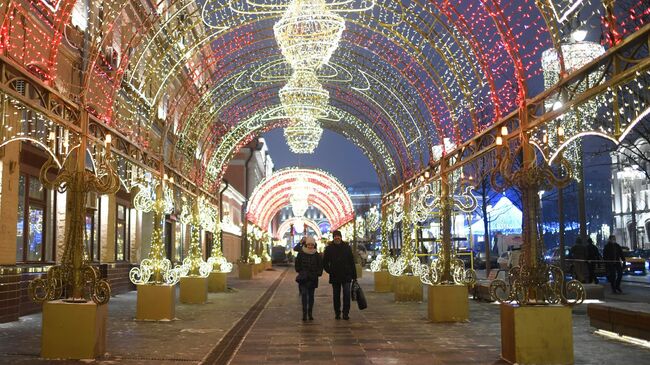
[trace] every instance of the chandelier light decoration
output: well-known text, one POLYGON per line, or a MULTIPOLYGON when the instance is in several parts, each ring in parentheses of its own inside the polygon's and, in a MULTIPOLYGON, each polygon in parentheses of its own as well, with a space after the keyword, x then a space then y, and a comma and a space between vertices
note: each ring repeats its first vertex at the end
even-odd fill
POLYGON ((141 189, 136 195, 134 202, 135 208, 141 211, 154 213, 154 225, 150 252, 148 258, 141 261, 140 267, 133 267, 129 273, 129 277, 132 282, 137 285, 141 284, 172 285, 176 284, 180 278, 180 272, 172 268, 172 264, 170 260, 165 257, 165 248, 163 242, 163 225, 164 215, 173 212, 173 205, 167 204, 173 200, 169 190, 163 187, 168 180, 165 174, 163 179, 156 187, 154 196, 151 192, 151 189, 141 189))
POLYGON ((293 74, 286 85, 280 90, 279 95, 285 116, 289 121, 289 125, 285 130, 285 137, 292 152, 297 153, 313 153, 319 142, 322 135, 322 128, 317 120, 327 115, 326 108, 329 102, 329 94, 320 84, 315 72, 322 66, 328 63, 333 53, 338 47, 345 25, 344 18, 330 10, 324 0, 292 0, 282 17, 273 27, 275 36, 282 53, 293 70, 293 74))
POLYGON ((316 119, 311 118, 306 120, 291 120, 289 125, 285 128, 284 133, 288 146, 293 153, 302 154, 312 154, 318 145, 323 132, 323 130, 319 123, 316 119))
POLYGON ((329 101, 329 92, 322 87, 313 71, 307 70, 296 70, 293 74, 286 85, 279 90, 279 97, 287 117, 294 120, 305 121, 325 117, 327 114, 326 108, 329 101))
POLYGON ((331 11, 324 0, 292 0, 282 17, 273 27, 275 37, 283 55, 294 70, 310 70, 314 71, 328 62, 334 52, 338 47, 345 25, 343 17, 331 11))
POLYGON ((309 188, 305 180, 301 179, 297 179, 291 193, 290 200, 291 205, 293 214, 296 217, 303 217, 309 206, 309 188))

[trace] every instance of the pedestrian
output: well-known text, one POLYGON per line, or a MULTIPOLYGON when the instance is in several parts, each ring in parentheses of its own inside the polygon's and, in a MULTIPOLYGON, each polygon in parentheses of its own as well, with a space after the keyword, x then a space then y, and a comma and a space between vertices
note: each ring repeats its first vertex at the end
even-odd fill
POLYGON ((587 281, 586 276, 587 268, 586 270, 587 251, 580 237, 577 237, 574 246, 571 248, 570 253, 573 264, 574 273, 577 280, 583 283, 587 281))
POLYGON ((608 279, 611 285, 612 291, 614 294, 618 293, 622 294, 622 291, 620 287, 622 278, 623 268, 625 261, 621 246, 616 241, 616 236, 611 235, 603 250, 603 257, 606 263, 608 279))
POLYGON ((323 260, 323 266, 325 270, 329 275, 329 282, 332 286, 333 290, 333 302, 336 320, 341 318, 341 291, 343 298, 343 306, 342 311, 344 320, 349 320, 351 285, 352 280, 356 280, 356 270, 352 250, 348 243, 342 241, 342 235, 340 231, 336 230, 332 232, 333 240, 325 249, 323 260))
POLYGON ((315 239, 308 235, 305 240, 305 245, 298 254, 295 263, 295 269, 298 274, 296 281, 299 283, 299 288, 302 304, 302 321, 313 320, 313 316, 314 298, 315 290, 318 286, 319 277, 323 274, 323 262, 319 253, 317 252, 315 239))
POLYGON ((587 248, 588 272, 589 272, 588 283, 593 283, 598 284, 598 280, 595 274, 595 270, 596 264, 602 260, 602 257, 598 249, 598 248, 590 237, 587 238, 587 248))

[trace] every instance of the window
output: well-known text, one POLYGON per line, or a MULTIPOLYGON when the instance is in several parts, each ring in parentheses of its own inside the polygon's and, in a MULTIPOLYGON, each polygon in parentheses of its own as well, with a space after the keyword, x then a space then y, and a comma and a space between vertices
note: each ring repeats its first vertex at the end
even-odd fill
POLYGON ((183 258, 183 246, 185 231, 186 226, 179 221, 175 221, 175 241, 174 256, 173 261, 178 262, 182 262, 183 258))
POLYGON ((116 261, 127 261, 129 258, 129 210, 125 205, 117 204, 116 224, 116 228, 115 257, 116 261))
POLYGON ((100 221, 99 208, 100 200, 97 199, 97 209, 88 209, 85 218, 85 236, 84 236, 87 260, 91 262, 98 262, 100 259, 100 243, 99 245, 100 221))
POLYGON ((46 216, 46 203, 47 191, 42 185, 37 177, 25 174, 20 174, 19 179, 17 230, 16 242, 17 246, 16 262, 41 262, 53 260, 51 250, 46 250, 46 242, 45 238, 47 217, 46 216))

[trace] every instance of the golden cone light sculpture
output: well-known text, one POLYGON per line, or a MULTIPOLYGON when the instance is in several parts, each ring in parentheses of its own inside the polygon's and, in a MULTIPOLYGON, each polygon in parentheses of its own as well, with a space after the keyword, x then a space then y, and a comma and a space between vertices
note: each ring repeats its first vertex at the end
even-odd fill
POLYGON ((324 0, 293 0, 281 18, 274 26, 274 33, 283 55, 287 60, 294 70, 314 70, 327 63, 339 44, 345 25, 344 18, 330 10, 324 0))
POLYGON ((313 153, 318 145, 323 132, 323 130, 317 121, 312 119, 313 120, 299 121, 293 121, 285 128, 284 133, 287 143, 291 151, 295 153, 306 154, 313 153))

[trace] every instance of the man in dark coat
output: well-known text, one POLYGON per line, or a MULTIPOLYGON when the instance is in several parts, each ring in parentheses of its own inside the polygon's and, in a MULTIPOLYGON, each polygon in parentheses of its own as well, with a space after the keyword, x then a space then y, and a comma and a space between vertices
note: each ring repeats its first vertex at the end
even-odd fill
POLYGON ((625 262, 625 258, 623 254, 622 249, 618 244, 614 235, 611 235, 603 250, 603 257, 606 263, 608 278, 612 289, 612 293, 622 293, 620 286, 622 277, 623 265, 625 262))
POLYGON ((323 258, 323 268, 329 275, 329 282, 332 286, 333 290, 333 300, 336 319, 340 319, 341 311, 341 290, 343 293, 343 319, 349 320, 351 280, 356 280, 356 270, 352 250, 348 243, 343 242, 341 232, 336 230, 332 233, 333 237, 333 241, 326 247, 323 258))
POLYGON ((598 284, 598 280, 595 273, 596 264, 602 260, 601 254, 591 238, 589 236, 587 239, 588 246, 587 244, 587 254, 588 266, 589 274, 588 283, 593 283, 598 284))

